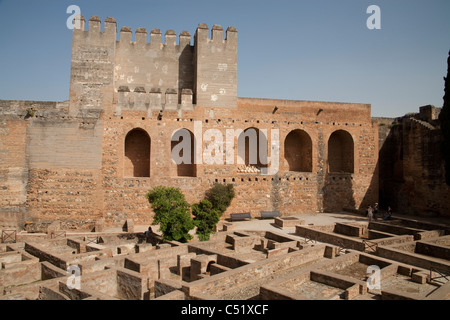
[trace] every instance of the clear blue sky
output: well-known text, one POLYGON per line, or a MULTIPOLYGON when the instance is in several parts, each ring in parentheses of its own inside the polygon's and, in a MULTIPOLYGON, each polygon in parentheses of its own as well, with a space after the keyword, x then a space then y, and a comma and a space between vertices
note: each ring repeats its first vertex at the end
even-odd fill
POLYGON ((69 5, 78 5, 86 19, 96 14, 102 21, 109 16, 116 18, 119 31, 122 26, 144 27, 148 30, 159 28, 163 33, 170 28, 179 33, 185 29, 193 35, 199 23, 206 23, 210 28, 217 23, 224 27, 235 26, 238 30, 238 97, 368 103, 372 105, 372 116, 395 117, 418 111, 419 106, 431 104, 441 108, 450 42, 450 0, 444 0, 247 0, 120 0, 0 0, 0 99, 68 101, 72 33, 66 26, 66 20, 71 15, 65 12, 69 5), (378 5, 381 10, 381 30, 369 30, 365 24, 369 16, 366 12, 369 5, 378 5))

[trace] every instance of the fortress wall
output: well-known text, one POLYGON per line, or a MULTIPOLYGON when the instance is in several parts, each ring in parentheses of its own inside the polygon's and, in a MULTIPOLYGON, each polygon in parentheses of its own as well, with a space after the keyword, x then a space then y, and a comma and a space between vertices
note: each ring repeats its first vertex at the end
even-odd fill
POLYGON ((193 104, 204 106, 235 108, 237 99, 237 29, 230 26, 225 33, 220 25, 214 25, 210 31, 207 25, 200 23, 194 37, 194 45, 191 47, 191 35, 186 31, 180 32, 178 43, 175 31, 171 30, 166 31, 163 43, 160 29, 151 29, 149 42, 147 30, 143 28, 137 28, 133 42, 133 31, 128 27, 122 27, 117 42, 117 25, 114 18, 107 18, 104 23, 104 31, 102 31, 101 21, 96 15, 89 19, 87 31, 84 18, 80 18, 81 29, 74 29, 72 49, 70 97, 70 112, 72 116, 82 115, 93 110, 101 110, 106 114, 120 114, 122 109, 129 110, 147 110, 148 114, 153 110, 168 110, 191 109, 193 104))
POLYGON ((405 118, 394 125, 387 136, 383 147, 380 151, 380 156, 383 177, 380 198, 383 204, 392 206, 393 210, 401 213, 431 217, 450 215, 450 206, 447 200, 450 195, 450 187, 445 183, 444 172, 444 163, 440 148, 443 137, 440 129, 424 121, 413 118, 405 118))
POLYGON ((103 201, 100 197, 102 157, 102 123, 93 119, 73 119, 68 116, 68 103, 25 101, 1 101, 2 130, 2 152, 0 170, 5 173, 0 177, 1 209, 0 221, 3 227, 22 228, 27 221, 52 221, 56 219, 64 219, 75 228, 84 227, 100 217, 103 201))
POLYGON ((101 121, 93 123, 87 128, 77 120, 54 121, 50 119, 41 120, 36 118, 28 127, 27 133, 28 139, 27 148, 28 162, 31 169, 59 168, 76 169, 101 169, 102 125, 101 121))
POLYGON ((26 152, 26 145, 27 141, 26 137, 27 123, 22 121, 1 120, 0 123, 0 227, 4 228, 15 227, 17 221, 23 222, 26 208, 26 189, 28 181, 28 172, 26 152))
MULTIPOLYGON (((23 210, 28 218, 43 221, 62 219, 73 221, 73 227, 89 226, 95 220, 105 217, 107 224, 120 224, 127 219, 134 219, 138 224, 151 222, 152 212, 145 195, 151 188, 161 185, 180 187, 189 203, 194 203, 202 199, 205 193, 215 182, 235 184, 236 196, 225 215, 235 212, 250 211, 256 218, 262 210, 279 210, 284 215, 348 208, 358 210, 377 200, 377 178, 376 174, 377 152, 375 129, 362 122, 349 123, 331 122, 310 121, 312 116, 295 109, 298 102, 292 102, 291 112, 281 111, 275 115, 268 112, 261 112, 257 103, 251 108, 249 99, 243 99, 244 105, 239 104, 237 111, 231 108, 207 108, 197 107, 190 111, 183 111, 180 118, 178 112, 165 112, 161 120, 154 116, 148 119, 146 111, 123 111, 121 116, 102 116, 103 121, 92 118, 62 118, 62 114, 31 118, 25 121, 19 117, 10 127, 22 132, 22 148, 17 149, 18 166, 22 165, 24 180, 14 178, 15 183, 21 183, 18 193, 21 197, 23 210), (188 129, 198 137, 203 151, 210 142, 205 133, 212 128, 224 134, 223 155, 222 160, 226 161, 226 129, 236 132, 250 128, 266 130, 268 147, 272 144, 271 132, 277 130, 279 134, 279 166, 276 174, 245 173, 239 170, 237 146, 239 140, 234 136, 232 164, 196 164, 195 176, 178 176, 177 165, 171 161, 171 138, 174 132, 183 128, 188 129), (332 133, 339 130, 347 131, 354 141, 354 173, 329 173, 327 164, 328 140, 332 133), (125 156, 125 141, 128 133, 136 129, 146 132, 150 140, 149 177, 130 176, 125 169, 129 160, 125 156), (285 138, 294 130, 303 130, 311 139, 311 167, 309 171, 291 171, 285 156, 285 138)), ((35 105, 35 110, 39 115, 46 106, 35 105)), ((348 110, 342 109, 340 118, 345 119, 348 110)), ((324 116, 328 111, 326 102, 322 107, 324 116)), ((7 156, 2 161, 15 161, 7 156)), ((11 207, 18 208, 15 202, 11 207)), ((6 190, 2 189, 6 198, 6 190)))
MULTIPOLYGON (((309 116, 302 113, 278 113, 274 124, 272 113, 260 112, 257 104, 253 110, 248 106, 249 100, 244 98, 246 105, 244 110, 238 104, 238 111, 224 108, 206 108, 196 107, 194 111, 184 112, 179 119, 177 113, 164 113, 162 120, 155 122, 155 117, 147 118, 145 112, 123 111, 121 117, 115 117, 105 121, 103 155, 103 163, 105 199, 105 212, 115 220, 123 219, 127 216, 137 219, 149 217, 151 208, 144 196, 149 189, 159 185, 180 187, 190 204, 199 201, 214 182, 235 184, 236 197, 225 214, 226 218, 231 213, 249 211, 256 217, 263 210, 279 210, 285 215, 348 208, 355 210, 361 210, 377 201, 378 190, 377 167, 378 145, 377 128, 366 122, 342 123, 336 121, 319 123, 305 120, 309 116), (210 141, 206 138, 205 131, 216 128, 224 135, 223 154, 222 160, 226 161, 225 131, 251 128, 266 129, 269 137, 266 145, 271 145, 270 132, 275 129, 279 131, 279 170, 274 176, 240 172, 237 162, 237 137, 234 142, 234 163, 228 165, 206 164, 197 164, 195 177, 181 177, 177 175, 177 166, 171 161, 171 135, 182 127, 198 135, 201 131, 202 152, 210 141), (124 175, 125 166, 124 141, 127 133, 137 128, 144 131, 150 136, 150 177, 128 177, 124 175), (350 134, 354 142, 355 161, 354 166, 354 173, 328 173, 327 162, 327 142, 332 133, 337 130, 344 130, 350 134), (298 129, 306 131, 312 140, 312 169, 308 172, 295 172, 289 170, 284 154, 284 140, 290 132, 298 129)), ((343 109, 339 118, 345 119, 348 111, 343 109)), ((327 104, 323 104, 324 114, 328 111, 327 104)))
MULTIPOLYGON (((120 88, 125 86, 129 87, 131 92, 137 92, 144 93, 145 98, 144 103, 150 104, 150 92, 156 92, 161 93, 162 97, 161 105, 156 110, 162 109, 162 105, 166 104, 166 93, 174 92, 176 96, 176 104, 181 103, 181 93, 183 89, 194 90, 194 66, 193 59, 194 49, 190 44, 191 36, 186 30, 179 34, 179 44, 177 44, 175 31, 169 29, 165 34, 164 43, 162 43, 162 35, 160 29, 153 29, 150 34, 151 41, 147 43, 147 31, 143 27, 136 30, 136 41, 131 41, 132 32, 130 28, 124 27, 120 33, 120 40, 116 44, 116 50, 114 74, 115 91, 118 92, 120 88)), ((133 106, 137 108, 140 106, 133 106)))
POLYGON ((230 27, 226 30, 224 39, 223 30, 222 26, 216 25, 212 26, 210 38, 208 27, 204 24, 199 24, 194 38, 195 44, 196 82, 195 86, 196 98, 196 104, 200 106, 205 106, 235 108, 237 101, 237 31, 235 27, 230 27))
POLYGON ((70 105, 69 112, 70 116, 83 116, 93 110, 100 110, 107 113, 111 113, 113 100, 114 87, 115 47, 117 33, 115 20, 112 18, 105 19, 104 32, 101 32, 101 22, 98 17, 94 16, 89 19, 88 31, 85 31, 85 22, 83 17, 81 17, 81 29, 74 28, 73 33, 71 64, 70 89, 69 100, 70 98, 70 105))
POLYGON ((259 216, 259 211, 278 210, 284 215, 351 209, 358 210, 378 200, 378 129, 370 121, 370 105, 364 104, 244 98, 237 98, 237 29, 230 26, 225 32, 221 26, 214 25, 211 30, 204 24, 198 24, 192 47, 190 33, 182 31, 177 42, 175 31, 167 30, 163 44, 161 31, 155 28, 148 34, 145 28, 137 28, 134 39, 131 28, 123 27, 118 38, 116 21, 112 18, 105 19, 103 32, 100 19, 94 16, 89 19, 87 31, 82 17, 80 29, 74 29, 71 66, 70 101, 63 103, 0 102, 3 136, 17 135, 20 139, 2 141, 2 169, 10 179, 3 178, 1 193, 9 200, 3 200, 9 213, 19 209, 24 220, 72 220, 74 228, 92 225, 92 221, 104 217, 106 224, 122 225, 127 218, 140 223, 149 223, 153 215, 145 194, 158 185, 180 187, 189 203, 198 202, 215 182, 235 184, 236 196, 225 215, 235 212, 250 211, 253 216, 259 216), (172 161, 172 150, 176 150, 180 140, 171 141, 172 136, 181 129, 187 129, 197 146, 182 152, 197 154, 197 163, 178 165, 172 161), (250 153, 253 129, 255 150, 250 153), (238 148, 246 140, 245 135, 249 136, 246 148, 238 148), (259 153, 260 157, 253 161, 251 155, 259 153), (204 153, 217 162, 210 163, 204 153))

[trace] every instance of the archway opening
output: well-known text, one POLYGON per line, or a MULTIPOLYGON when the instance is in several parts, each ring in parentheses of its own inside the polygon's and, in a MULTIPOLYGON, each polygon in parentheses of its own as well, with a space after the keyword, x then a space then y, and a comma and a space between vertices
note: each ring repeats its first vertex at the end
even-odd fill
POLYGON ((252 127, 246 129, 239 135, 238 140, 238 156, 245 166, 254 166, 260 169, 268 167, 268 149, 267 138, 265 134, 257 128, 252 127))
POLYGON ((176 164, 177 168, 177 176, 184 177, 197 177, 197 169, 195 159, 195 138, 193 134, 190 130, 182 128, 178 130, 172 135, 171 148, 171 155, 172 161, 176 164))
POLYGON ((133 129, 126 135, 125 142, 124 177, 150 177, 150 160, 151 140, 148 134, 144 130, 140 129, 133 129))
POLYGON ((328 143, 328 171, 331 173, 354 173, 354 143, 351 134, 346 131, 342 130, 338 130, 333 133, 330 137, 328 143))
POLYGON ((308 133, 303 130, 298 129, 290 132, 286 137, 284 144, 284 157, 288 164, 288 171, 305 172, 312 172, 312 141, 308 133))

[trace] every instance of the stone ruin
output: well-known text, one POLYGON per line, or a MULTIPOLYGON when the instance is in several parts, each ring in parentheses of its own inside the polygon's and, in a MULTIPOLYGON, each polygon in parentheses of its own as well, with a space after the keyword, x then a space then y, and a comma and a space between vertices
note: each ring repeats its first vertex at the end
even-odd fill
POLYGON ((147 236, 141 232, 100 232, 70 233, 52 230, 47 233, 19 233, 0 245, 0 300, 228 300, 279 300, 375 300, 379 299, 438 300, 450 300, 450 226, 420 222, 409 219, 397 219, 389 221, 338 223, 331 225, 308 225, 295 217, 275 218, 273 225, 280 231, 235 230, 232 226, 239 222, 222 224, 209 242, 194 241, 184 244, 173 241, 163 241, 158 231, 147 236), (378 278, 372 276, 377 271, 378 278))

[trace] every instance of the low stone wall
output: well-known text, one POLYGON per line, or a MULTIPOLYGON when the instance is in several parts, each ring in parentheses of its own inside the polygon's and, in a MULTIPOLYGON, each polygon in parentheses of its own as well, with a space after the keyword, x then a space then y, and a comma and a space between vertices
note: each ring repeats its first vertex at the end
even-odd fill
POLYGON ((449 281, 434 291, 428 296, 424 299, 427 300, 449 300, 450 298, 450 281, 449 281))
POLYGON ((313 281, 325 284, 330 286, 339 288, 345 290, 345 300, 353 299, 354 297, 367 292, 367 284, 366 282, 351 278, 350 277, 336 274, 325 271, 311 271, 310 275, 310 279, 313 281))
POLYGON ((417 241, 415 250, 417 254, 422 254, 433 257, 438 258, 445 259, 450 261, 450 247, 438 245, 433 243, 425 242, 421 241, 417 241))
POLYGON ((4 263, 2 269, 0 269, 0 287, 14 285, 26 284, 31 283, 35 281, 41 280, 41 267, 39 262, 37 258, 27 260, 8 263, 4 263))
POLYGON ((255 245, 260 243, 260 236, 244 235, 231 234, 227 236, 226 242, 231 244, 233 246, 233 250, 237 253, 241 253, 251 251, 252 249, 255 245))
POLYGON ((408 218, 398 218, 398 216, 394 222, 407 227, 415 228, 425 230, 444 230, 445 235, 449 235, 450 233, 450 226, 440 223, 425 222, 412 219, 408 218))
POLYGON ((430 268, 434 268, 443 272, 450 275, 450 262, 440 259, 410 252, 399 249, 395 246, 388 247, 382 246, 378 246, 377 253, 380 256, 389 259, 397 261, 415 266, 429 270, 430 268))
POLYGON ((305 221, 298 218, 294 216, 289 216, 285 217, 275 217, 274 222, 277 227, 282 228, 293 228, 297 225, 300 225, 305 224, 305 221))
POLYGON ((46 280, 67 276, 68 274, 66 270, 63 270, 57 267, 46 261, 42 262, 41 263, 41 270, 42 280, 46 280))
MULTIPOLYGON (((57 246, 63 246, 67 244, 67 239, 63 239, 55 241, 51 240, 50 244, 44 245, 40 245, 39 243, 35 243, 31 244, 27 242, 25 244, 25 251, 36 257, 38 257, 40 261, 47 261, 56 266, 66 271, 69 265, 77 265, 89 261, 95 261, 99 257, 112 257, 112 253, 110 249, 101 250, 76 254, 70 253, 71 254, 64 253, 58 254, 53 252, 57 246)), ((75 253, 77 252, 77 249, 73 249, 75 253)))
POLYGON ((147 283, 142 275, 136 272, 123 268, 116 268, 117 275, 117 279, 116 277, 118 296, 121 298, 127 300, 143 300, 144 295, 147 291, 147 283))
POLYGON ((419 300, 422 298, 418 295, 414 294, 403 291, 401 291, 393 289, 388 289, 390 290, 382 290, 381 293, 381 299, 384 300, 419 300))
POLYGON ((283 255, 256 262, 242 267, 236 270, 231 270, 224 275, 222 273, 187 284, 182 287, 187 296, 197 296, 198 293, 219 298, 225 294, 230 290, 235 290, 243 285, 249 286, 265 277, 270 277, 274 275, 276 270, 278 272, 298 266, 311 261, 317 260, 323 257, 325 246, 320 245, 312 247, 283 255))
POLYGON ((410 235, 394 235, 394 236, 386 238, 371 240, 374 242, 378 244, 378 246, 382 245, 386 246, 403 244, 408 243, 412 243, 410 242, 414 241, 414 236, 410 235))
POLYGON ((395 234, 384 232, 376 230, 370 230, 369 228, 368 233, 368 238, 369 240, 373 240, 387 238, 391 237, 396 236, 395 234))
POLYGON ((367 229, 367 225, 357 225, 346 223, 335 223, 334 232, 337 233, 344 235, 355 237, 361 237, 365 234, 367 229))
POLYGON ((177 290, 175 290, 171 292, 154 299, 155 300, 185 300, 185 295, 183 291, 177 290))
POLYGON ((345 276, 334 273, 334 270, 343 268, 358 261, 358 252, 353 252, 331 259, 323 260, 301 269, 264 285, 260 289, 260 298, 264 300, 308 300, 310 297, 296 293, 296 288, 302 286, 305 281, 311 281, 320 283, 345 290, 344 295, 344 299, 351 299, 360 294, 365 294, 367 290, 365 282, 345 276))
POLYGON ((182 290, 182 282, 169 279, 163 279, 155 281, 154 291, 155 297, 156 298, 158 298, 162 296, 167 295, 170 293, 178 290, 178 291, 183 293, 183 300, 184 298, 184 293, 180 290, 182 290))
POLYGON ((321 231, 307 227, 296 225, 296 235, 299 236, 308 238, 316 241, 328 243, 339 246, 342 246, 349 249, 354 249, 360 251, 365 251, 365 245, 361 240, 342 235, 336 234, 332 232, 321 231))
POLYGON ((377 222, 370 222, 369 225, 369 229, 400 235, 414 235, 420 232, 425 231, 421 229, 420 229, 395 225, 387 223, 377 222))

